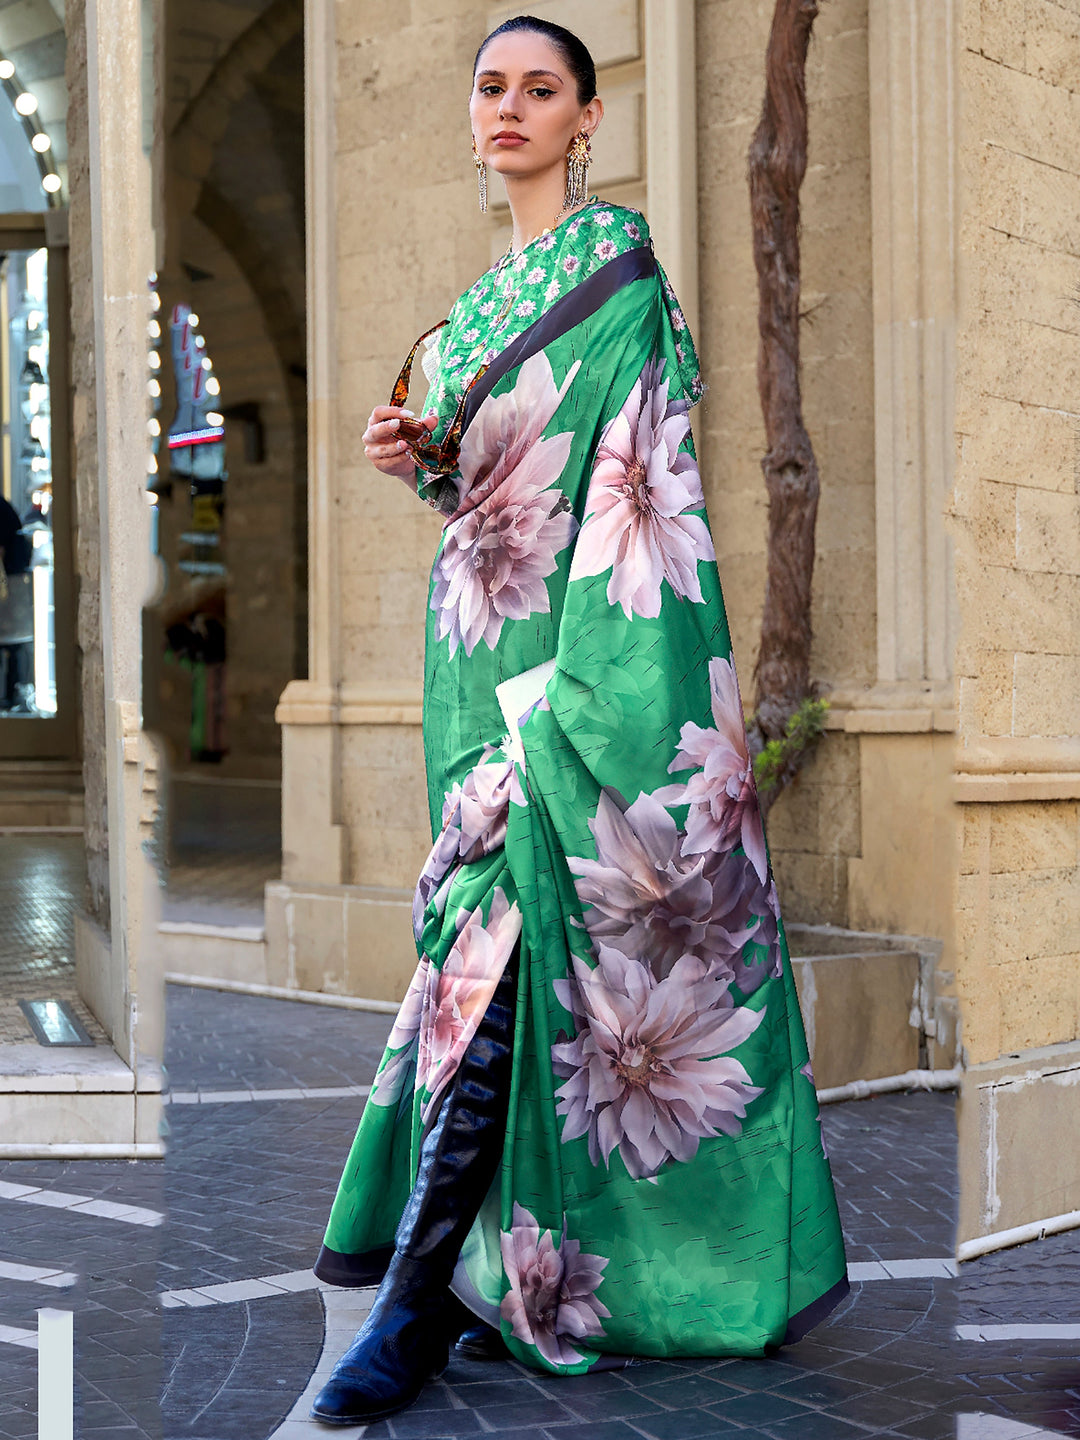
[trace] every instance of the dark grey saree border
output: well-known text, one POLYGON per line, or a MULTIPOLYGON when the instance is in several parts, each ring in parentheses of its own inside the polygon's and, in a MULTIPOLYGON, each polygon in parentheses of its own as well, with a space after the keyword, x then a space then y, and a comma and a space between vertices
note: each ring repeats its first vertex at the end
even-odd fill
POLYGON ((651 244, 627 251, 607 263, 563 297, 495 357, 484 374, 470 390, 464 412, 463 434, 467 430, 480 406, 503 376, 599 310, 604 303, 626 285, 659 273, 651 244))

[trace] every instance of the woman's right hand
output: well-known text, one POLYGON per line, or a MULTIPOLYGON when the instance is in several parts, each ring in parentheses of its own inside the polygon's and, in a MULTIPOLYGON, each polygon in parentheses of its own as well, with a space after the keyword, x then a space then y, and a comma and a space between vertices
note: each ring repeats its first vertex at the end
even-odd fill
MULTIPOLYGON (((398 438, 397 432, 401 418, 416 419, 414 413, 404 408, 384 405, 374 407, 363 435, 364 454, 381 473, 397 477, 409 483, 414 483, 416 466, 405 441, 398 438)), ((437 424, 437 414, 433 410, 420 421, 432 432, 437 424)))

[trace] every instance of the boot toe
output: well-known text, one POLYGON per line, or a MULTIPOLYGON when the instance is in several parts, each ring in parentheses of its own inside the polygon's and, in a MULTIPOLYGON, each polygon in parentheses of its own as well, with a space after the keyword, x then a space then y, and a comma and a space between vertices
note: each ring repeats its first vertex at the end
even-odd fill
POLYGON ((385 1417, 411 1405, 422 1389, 422 1382, 395 1390, 370 1388, 353 1380, 332 1377, 315 1398, 310 1414, 312 1419, 331 1425, 353 1425, 385 1417))

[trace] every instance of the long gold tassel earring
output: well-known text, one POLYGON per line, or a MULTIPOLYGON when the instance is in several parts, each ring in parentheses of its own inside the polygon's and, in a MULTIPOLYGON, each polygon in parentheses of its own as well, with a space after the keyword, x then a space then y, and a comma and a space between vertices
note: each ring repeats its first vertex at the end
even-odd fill
POLYGON ((479 198, 479 207, 482 213, 486 213, 488 208, 487 183, 487 167, 479 153, 474 137, 472 142, 474 161, 477 171, 479 198))
POLYGON ((567 177, 564 209, 569 210, 583 203, 587 199, 588 189, 588 172, 591 161, 591 149, 590 138, 586 130, 581 130, 574 138, 567 155, 567 177))

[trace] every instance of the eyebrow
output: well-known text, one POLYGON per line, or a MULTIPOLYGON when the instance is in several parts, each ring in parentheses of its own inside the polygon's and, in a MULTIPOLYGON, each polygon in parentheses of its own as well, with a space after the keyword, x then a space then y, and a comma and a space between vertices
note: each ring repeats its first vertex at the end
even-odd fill
MULTIPOLYGON (((523 78, 528 79, 543 77, 553 78, 563 84, 563 78, 554 72, 541 69, 524 72, 523 78)), ((506 79, 505 73, 495 70, 482 70, 477 73, 477 79, 488 77, 500 79, 506 79)))

